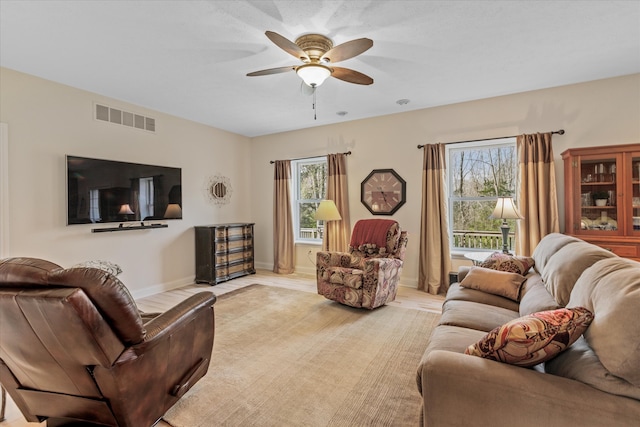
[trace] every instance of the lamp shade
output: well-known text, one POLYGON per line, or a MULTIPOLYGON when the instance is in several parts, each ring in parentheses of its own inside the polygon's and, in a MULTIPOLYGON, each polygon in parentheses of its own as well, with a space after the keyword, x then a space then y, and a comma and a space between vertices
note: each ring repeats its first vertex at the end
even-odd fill
POLYGON ((180 205, 176 203, 170 203, 169 205, 168 203, 166 210, 164 214, 164 218, 169 219, 173 219, 182 218, 182 211, 180 205))
POLYGON ((523 219, 523 217, 518 211, 513 202, 513 197, 499 197, 494 210, 490 217, 490 218, 495 219, 523 219))
POLYGON ((123 215, 127 215, 134 214, 129 204, 122 204, 118 213, 118 214, 123 215))
POLYGON ((315 64, 306 64, 297 68, 296 72, 308 86, 313 87, 319 86, 331 75, 332 71, 327 67, 323 65, 315 64))
POLYGON ((341 216, 333 200, 322 200, 316 211, 315 219, 318 220, 327 221, 342 220, 341 216))

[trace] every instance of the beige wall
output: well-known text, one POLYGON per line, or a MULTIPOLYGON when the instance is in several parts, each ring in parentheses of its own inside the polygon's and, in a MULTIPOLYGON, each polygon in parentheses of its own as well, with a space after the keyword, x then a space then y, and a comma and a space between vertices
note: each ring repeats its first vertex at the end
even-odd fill
MULTIPOLYGON (((410 234, 402 285, 416 286, 418 270, 418 234, 420 230, 420 212, 422 152, 415 147, 420 144, 492 137, 565 128, 566 135, 553 137, 562 214, 563 181, 560 153, 570 147, 640 142, 640 75, 635 75, 402 113, 382 117, 265 136, 251 139, 91 93, 0 68, 0 121, 8 127, 9 187, 9 244, 1 243, 8 255, 42 257, 66 266, 88 259, 108 259, 123 266, 122 279, 137 297, 189 283, 195 275, 193 226, 213 223, 243 221, 256 222, 256 267, 271 269, 273 258, 272 160, 312 156, 351 150, 348 162, 351 221, 371 216, 360 202, 360 183, 373 168, 394 168, 407 182, 407 202, 394 216, 410 234), (184 220, 170 221, 167 229, 91 234, 91 225, 65 226, 65 158, 66 154, 181 167, 183 175, 184 220), (94 120, 92 112, 95 101, 156 118, 158 131, 154 134, 94 120), (229 176, 234 191, 230 204, 219 208, 209 204, 201 192, 206 177, 217 173, 229 176)), ((297 272, 314 273, 316 246, 300 246, 296 250, 297 272)))
POLYGON ((118 263, 123 269, 122 280, 137 297, 193 282, 195 273, 194 242, 193 226, 220 222, 251 221, 248 161, 250 154, 250 142, 248 138, 55 83, 2 68, 0 72, 0 122, 7 124, 9 147, 9 214, 10 234, 1 238, 9 240, 8 255, 42 257, 66 267, 88 259, 104 259, 118 263), (91 233, 92 225, 66 226, 65 154, 176 167, 182 167, 184 220, 167 221, 170 227, 163 229, 106 233, 91 233), (153 133, 93 120, 93 106, 95 102, 154 117, 157 131, 153 133), (208 204, 201 190, 206 178, 217 173, 228 176, 234 191, 229 205, 218 207, 208 204))
MULTIPOLYGON (((252 186, 252 206, 260 239, 256 240, 258 265, 269 268, 272 264, 273 252, 270 237, 272 233, 272 185, 273 167, 268 160, 303 157, 351 150, 353 154, 348 157, 349 193, 352 225, 358 219, 371 216, 360 202, 360 183, 373 168, 394 168, 407 182, 407 202, 393 217, 410 233, 402 284, 412 286, 417 285, 419 248, 422 151, 417 149, 418 144, 486 138, 565 129, 566 135, 554 137, 554 152, 559 191, 560 216, 564 218, 563 164, 560 155, 566 148, 612 144, 640 143, 640 74, 444 106, 349 122, 253 138, 251 152, 252 186)), ((297 250, 296 270, 313 273, 314 267, 307 257, 307 251, 318 249, 301 245, 297 250)))

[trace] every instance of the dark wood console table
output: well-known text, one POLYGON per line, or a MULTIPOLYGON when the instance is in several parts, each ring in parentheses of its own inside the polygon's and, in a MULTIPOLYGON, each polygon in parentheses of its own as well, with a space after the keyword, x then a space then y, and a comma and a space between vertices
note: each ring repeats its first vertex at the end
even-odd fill
POLYGON ((195 227, 196 273, 196 283, 208 283, 213 285, 246 275, 255 273, 254 260, 254 248, 253 231, 254 223, 229 223, 195 227))

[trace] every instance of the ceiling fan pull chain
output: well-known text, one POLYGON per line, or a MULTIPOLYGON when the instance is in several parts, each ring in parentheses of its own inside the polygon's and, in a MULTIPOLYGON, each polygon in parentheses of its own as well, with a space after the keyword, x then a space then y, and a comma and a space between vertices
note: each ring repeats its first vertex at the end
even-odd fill
POLYGON ((314 116, 314 120, 317 120, 316 100, 316 87, 314 86, 312 87, 313 91, 313 104, 314 116))

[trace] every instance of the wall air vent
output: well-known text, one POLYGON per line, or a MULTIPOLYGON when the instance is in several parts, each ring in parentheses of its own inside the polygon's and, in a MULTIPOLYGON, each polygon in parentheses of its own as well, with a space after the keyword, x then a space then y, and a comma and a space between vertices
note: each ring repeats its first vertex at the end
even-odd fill
POLYGON ((103 121, 135 128, 151 132, 155 132, 155 119, 119 109, 106 106, 105 105, 95 104, 95 116, 96 120, 103 121))

